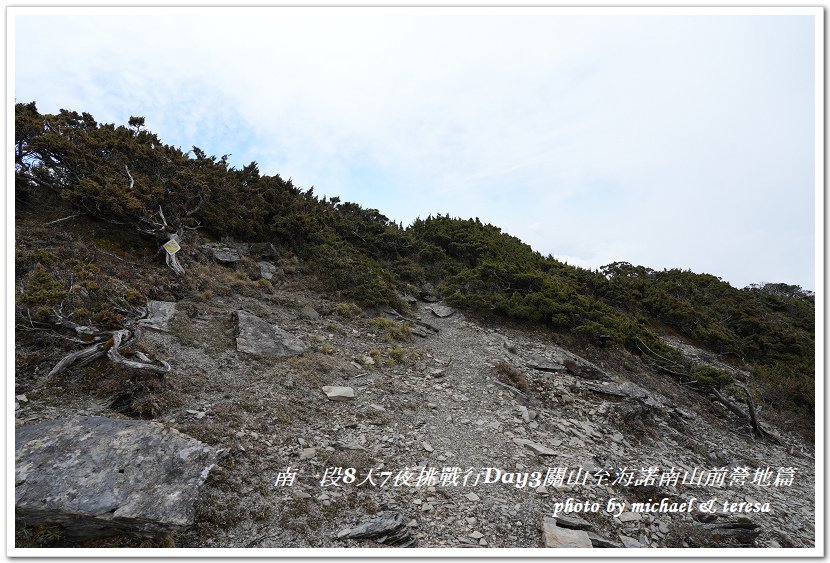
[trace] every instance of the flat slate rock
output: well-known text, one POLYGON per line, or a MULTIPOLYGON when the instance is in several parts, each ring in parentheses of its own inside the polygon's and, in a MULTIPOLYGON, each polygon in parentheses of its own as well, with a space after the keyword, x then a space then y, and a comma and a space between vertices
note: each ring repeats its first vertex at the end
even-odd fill
POLYGON ((66 536, 76 538, 92 538, 121 533, 145 536, 155 536, 180 530, 193 524, 195 502, 200 487, 217 461, 218 452, 200 441, 154 422, 139 420, 123 420, 91 416, 45 421, 19 427, 16 431, 15 472, 15 518, 23 524, 35 526, 51 523, 62 525, 66 536))
POLYGON ((590 530, 592 526, 589 522, 574 514, 563 515, 561 514, 555 517, 557 526, 560 527, 578 530, 590 530))
POLYGON ((594 548, 587 532, 582 530, 575 530, 557 527, 555 518, 550 517, 545 517, 543 523, 543 537, 546 548, 594 548))
POLYGON ((221 243, 209 243, 202 246, 204 248, 211 252, 216 260, 224 264, 232 264, 240 261, 241 257, 238 249, 221 243))
POLYGON ((540 455, 544 455, 553 456, 559 453, 543 445, 533 441, 525 439, 520 438, 516 438, 512 441, 518 445, 524 446, 532 450, 540 455))
POLYGON ((412 537, 412 532, 409 526, 405 525, 401 514, 397 512, 385 512, 379 516, 365 522, 354 528, 347 528, 340 531, 337 535, 337 539, 366 539, 375 538, 375 542, 387 545, 401 547, 414 547, 418 541, 412 537))
POLYGON ((594 548, 622 548, 623 545, 615 541, 608 538, 595 533, 591 531, 587 531, 590 540, 594 548))
POLYGON ((440 305, 432 305, 430 308, 433 314, 440 318, 445 318, 450 316, 455 313, 455 309, 448 306, 440 305))
POLYGON ((148 301, 147 306, 147 313, 146 317, 138 321, 138 325, 148 328, 157 330, 163 332, 170 332, 169 323, 176 312, 176 302, 158 301, 148 301))
POLYGON ((265 357, 282 357, 302 354, 306 348, 304 344, 299 338, 243 310, 237 310, 238 334, 236 340, 238 351, 265 357))
POLYGON ((536 370, 548 372, 561 372, 565 370, 565 366, 562 364, 555 361, 540 357, 533 357, 528 363, 528 367, 536 370))
POLYGON ((345 401, 354 399, 355 395, 352 387, 338 386, 323 386, 322 390, 326 395, 328 399, 335 401, 345 401))

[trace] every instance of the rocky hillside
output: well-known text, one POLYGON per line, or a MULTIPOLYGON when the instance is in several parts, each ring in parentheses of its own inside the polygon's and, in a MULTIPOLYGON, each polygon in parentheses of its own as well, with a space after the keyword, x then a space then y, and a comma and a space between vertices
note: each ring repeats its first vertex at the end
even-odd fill
MULTIPOLYGON (((18 527, 17 545, 173 545, 181 547, 341 547, 345 546, 494 547, 806 547, 815 545, 814 448, 799 436, 764 422, 768 436, 754 435, 749 421, 666 375, 626 349, 583 343, 565 333, 450 307, 425 287, 416 296, 401 295, 406 307, 366 309, 312 289, 320 284, 303 262, 269 247, 199 239, 182 260, 206 285, 192 297, 177 297, 164 265, 119 249, 105 235, 111 227, 77 218, 49 225, 49 217, 19 216, 18 249, 96 265, 88 283, 127 281, 125 268, 147 270, 128 284, 153 283, 155 299, 138 306, 144 315, 135 328, 141 337, 123 357, 157 366, 166 361, 171 370, 160 373, 120 365, 104 358, 51 375, 61 358, 87 344, 36 324, 18 327, 16 389, 18 479, 35 434, 20 434, 47 420, 69 420, 66 442, 49 450, 56 459, 77 448, 78 428, 90 420, 153 420, 207 446, 214 453, 192 472, 206 471, 204 484, 168 480, 167 487, 199 491, 184 499, 193 504, 172 516, 114 502, 118 526, 89 525, 89 512, 78 532, 82 509, 53 504, 35 511, 18 497, 18 512, 28 519, 18 527), (663 512, 631 510, 666 499, 663 512), (713 513, 701 511, 701 504, 715 498, 713 513), (675 510, 683 503, 695 503, 691 510, 675 510), (625 508, 608 510, 612 500, 625 508)), ((101 473, 147 468, 154 453, 138 447, 96 465, 101 473)), ((721 369, 733 369, 673 335, 666 344, 721 369)), ((104 483, 73 494, 98 498, 104 483)), ((147 484, 135 478, 133 497, 143 498, 147 484)), ((82 459, 62 467, 65 474, 82 459)))
POLYGON ((432 216, 404 228, 371 209, 314 196, 275 176, 261 176, 254 163, 238 171, 217 157, 164 145, 134 117, 128 127, 99 124, 88 114, 40 115, 33 103, 16 105, 15 378, 17 547, 55 546, 304 547, 811 547, 815 545, 814 302, 810 293, 784 283, 737 289, 713 276, 613 263, 596 272, 567 266, 479 220, 432 216))

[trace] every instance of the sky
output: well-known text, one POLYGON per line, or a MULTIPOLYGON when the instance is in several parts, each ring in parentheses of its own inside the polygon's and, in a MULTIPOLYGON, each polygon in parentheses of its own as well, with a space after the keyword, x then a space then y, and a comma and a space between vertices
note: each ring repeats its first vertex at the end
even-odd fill
POLYGON ((77 12, 65 9, 58 15, 14 15, 14 96, 17 102, 35 101, 41 114, 66 109, 89 112, 100 122, 125 124, 131 115, 146 117, 146 126, 168 144, 224 155, 238 168, 256 160, 262 174, 276 174, 316 193, 359 203, 405 225, 434 213, 477 217, 570 264, 593 268, 621 260, 657 269, 678 268, 716 275, 736 287, 763 282, 785 282, 816 290, 816 65, 814 20, 811 15, 614 15, 597 12, 579 17, 552 10, 271 8, 265 9, 77 12))

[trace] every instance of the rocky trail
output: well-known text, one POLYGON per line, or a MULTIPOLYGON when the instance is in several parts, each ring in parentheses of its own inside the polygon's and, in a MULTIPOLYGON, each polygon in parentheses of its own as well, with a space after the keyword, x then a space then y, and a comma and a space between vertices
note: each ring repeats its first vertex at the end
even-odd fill
MULTIPOLYGON (((573 352, 556 345, 552 333, 465 316, 441 303, 417 301, 410 312, 378 312, 382 322, 359 315, 312 291, 279 289, 264 299, 235 295, 199 302, 151 303, 151 318, 145 321, 144 348, 172 365, 157 422, 210 446, 216 454, 191 512, 192 525, 180 527, 173 538, 178 547, 713 547, 717 546, 808 547, 815 546, 815 479, 812 447, 780 431, 782 443, 751 437, 747 427, 726 410, 644 366, 636 356, 599 347, 573 352), (761 509, 768 502, 769 512, 737 512, 747 506, 761 509), (700 509, 712 498, 712 513, 700 509), (408 318, 412 335, 399 322, 408 318), (609 510, 612 499, 624 507, 609 510)), ((69 392, 52 379, 18 377, 17 431, 41 421, 75 416, 131 419, 129 410, 90 394, 69 392)))

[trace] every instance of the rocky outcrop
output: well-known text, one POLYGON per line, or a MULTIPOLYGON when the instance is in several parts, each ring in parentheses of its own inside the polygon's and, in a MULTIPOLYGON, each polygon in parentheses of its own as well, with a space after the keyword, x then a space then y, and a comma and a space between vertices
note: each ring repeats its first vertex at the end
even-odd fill
POLYGON ((262 357, 282 357, 302 354, 306 348, 304 344, 300 339, 276 326, 269 323, 258 317, 243 310, 237 310, 238 330, 236 341, 238 351, 262 357))
POLYGON ((35 526, 51 523, 62 525, 67 537, 89 538, 120 533, 154 536, 179 530, 193 524, 194 504, 200 488, 217 460, 217 451, 191 437, 149 421, 121 420, 99 417, 75 417, 70 419, 52 420, 22 426, 16 430, 15 471, 15 518, 23 524, 35 526))

